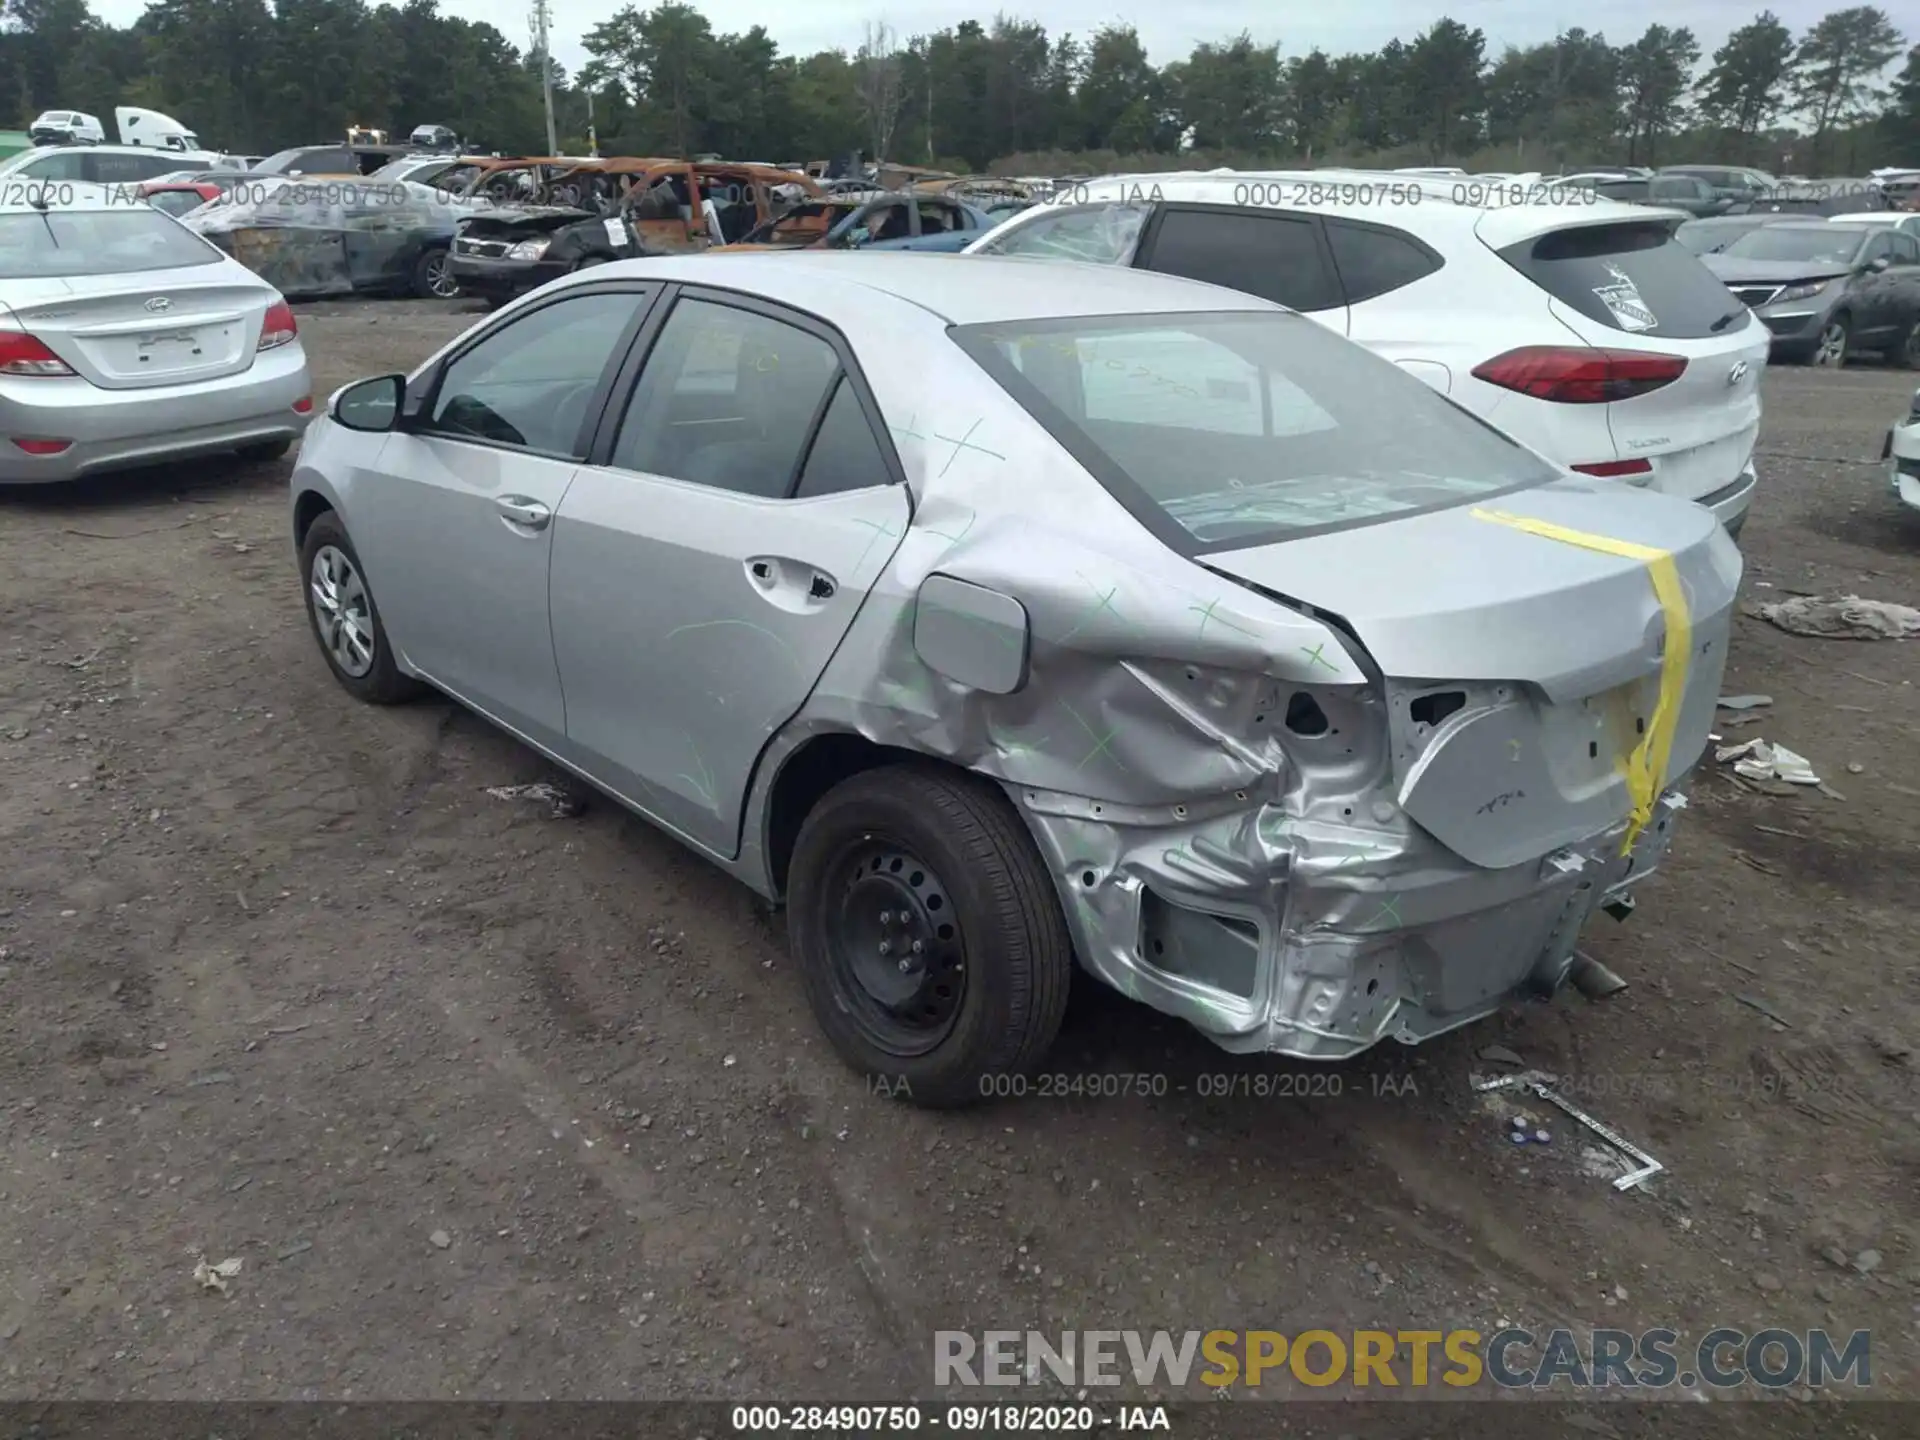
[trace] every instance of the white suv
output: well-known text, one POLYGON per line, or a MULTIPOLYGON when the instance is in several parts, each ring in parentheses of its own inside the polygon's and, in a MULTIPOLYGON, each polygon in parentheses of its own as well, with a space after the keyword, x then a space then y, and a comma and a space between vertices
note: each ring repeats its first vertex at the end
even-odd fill
POLYGON ((1686 216, 1538 184, 1522 186, 1358 172, 1137 174, 1063 186, 1049 202, 1017 214, 963 252, 1131 265, 1215 283, 1285 304, 1396 362, 1474 413, 1566 467, 1697 501, 1736 535, 1753 500, 1760 378, 1769 357, 1770 332, 1671 233, 1686 216))

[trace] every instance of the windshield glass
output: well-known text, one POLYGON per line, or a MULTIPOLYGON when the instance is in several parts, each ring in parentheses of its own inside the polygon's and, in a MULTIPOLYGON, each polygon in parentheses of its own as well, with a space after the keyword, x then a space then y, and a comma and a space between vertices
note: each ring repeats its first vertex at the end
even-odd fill
POLYGON ((215 263, 221 255, 165 216, 145 208, 119 210, 74 210, 0 216, 0 278, 37 278, 119 274, 215 263))
POLYGON ((1300 316, 1275 311, 1068 318, 958 327, 951 332, 958 343, 1125 505, 1167 541, 1188 552, 1238 548, 1473 502, 1556 478, 1556 469, 1395 366, 1300 316))
POLYGON ((1758 228, 1740 237, 1721 252, 1726 257, 1770 261, 1815 263, 1843 267, 1851 264, 1866 237, 1862 232, 1839 227, 1789 226, 1776 225, 1758 228))

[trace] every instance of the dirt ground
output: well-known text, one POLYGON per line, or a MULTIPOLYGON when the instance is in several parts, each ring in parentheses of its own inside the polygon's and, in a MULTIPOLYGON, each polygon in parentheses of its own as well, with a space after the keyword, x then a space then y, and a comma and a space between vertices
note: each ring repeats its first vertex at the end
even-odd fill
MULTIPOLYGON (((1165 1094, 1016 1101, 961 1115, 931 1115, 867 1094, 818 1038, 774 922, 748 893, 608 803, 568 820, 485 791, 546 776, 543 761, 443 702, 376 711, 339 692, 305 627, 285 508, 286 466, 219 462, 0 499, 0 1125, 0 1398, 892 1398, 931 1395, 935 1329, 1625 1326, 1871 1329, 1878 1393, 1920 1397, 1920 968, 1915 962, 1920 644, 1800 639, 1742 617, 1726 689, 1775 697, 1759 733, 1806 754, 1836 793, 1769 794, 1701 774, 1669 865, 1626 924, 1598 920, 1587 949, 1632 983, 1612 1000, 1529 1003, 1414 1052, 1389 1044, 1314 1088, 1267 1081, 1273 1096, 1202 1097, 1201 1075, 1295 1076, 1300 1066, 1227 1057, 1181 1026, 1084 985, 1051 1069, 1166 1077, 1165 1094), (1469 1083, 1491 1045, 1567 1077, 1570 1091, 1668 1167, 1645 1194, 1620 1194, 1590 1172, 1568 1123, 1544 1146, 1515 1146, 1469 1083), (225 1296, 195 1285, 198 1258, 244 1262, 225 1296)), ((1920 603, 1920 521, 1889 498, 1878 446, 1920 377, 1864 365, 1836 375, 1778 368, 1767 376, 1762 493, 1746 536, 1748 604, 1802 590, 1920 603)), ((319 398, 354 376, 408 367, 472 320, 453 306, 369 303, 301 312, 319 398)))

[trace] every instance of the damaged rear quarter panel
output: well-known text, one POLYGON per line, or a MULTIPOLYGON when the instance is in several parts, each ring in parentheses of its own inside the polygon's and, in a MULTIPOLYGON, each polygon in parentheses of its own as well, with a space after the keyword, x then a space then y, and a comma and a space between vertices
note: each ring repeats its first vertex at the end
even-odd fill
MULTIPOLYGON (((875 537, 884 570, 812 695, 763 756, 750 813, 760 814, 781 764, 814 737, 844 733, 953 763, 999 782, 1025 820, 1051 872, 1083 965, 1126 994, 1190 1021, 1225 1048, 1333 1060, 1384 1039, 1421 1040, 1486 1014, 1522 985, 1556 983, 1593 908, 1660 863, 1681 799, 1669 793, 1630 854, 1617 787, 1565 843, 1487 866, 1467 860, 1409 817, 1401 793, 1440 731, 1527 701, 1525 684, 1389 676, 1336 617, 1316 618, 1256 584, 1178 555, 1146 531, 983 372, 898 365, 868 372, 915 496, 915 515, 904 536, 875 537), (1029 619, 1028 683, 1009 695, 967 688, 926 666, 914 648, 916 595, 935 573, 1017 599, 1029 619), (1411 718, 1413 704, 1435 688, 1462 691, 1462 703, 1430 725, 1411 718)), ((1718 552, 1689 578, 1702 588, 1704 635, 1723 639, 1731 589, 1718 552)), ((777 891, 770 834, 747 835, 737 868, 769 893, 777 891)), ((945 338, 896 318, 875 353, 909 354, 945 338)), ((1713 693, 1724 643, 1698 683, 1713 693)))

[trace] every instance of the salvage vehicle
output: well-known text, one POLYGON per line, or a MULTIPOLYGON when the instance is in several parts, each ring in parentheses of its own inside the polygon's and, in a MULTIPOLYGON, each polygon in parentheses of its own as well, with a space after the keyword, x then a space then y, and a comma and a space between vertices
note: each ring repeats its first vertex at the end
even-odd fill
POLYGON ((271 286, 168 217, 144 205, 129 205, 107 188, 75 184, 54 202, 0 204, 0 432, 0 484, 52 482, 223 451, 258 460, 277 458, 301 435, 313 411, 308 370, 292 310, 271 286))
POLYGON ((343 387, 304 445, 292 479, 291 531, 313 634, 339 685, 360 701, 387 705, 432 686, 454 697, 777 901, 815 1018, 848 1063, 914 1103, 949 1106, 1008 1092, 1054 1041, 1074 964, 1234 1050, 1335 1061, 1390 1039, 1416 1044, 1565 980, 1587 919, 1630 910, 1634 888, 1659 867, 1714 718, 1741 564, 1737 547, 1700 506, 1563 470, 1358 345, 1262 299, 1169 276, 999 260, 806 254, 629 261, 558 281, 456 339, 418 369, 343 387))
POLYGON ((1764 225, 1782 223, 1782 217, 1764 214, 1737 214, 1685 221, 1674 232, 1675 241, 1695 255, 1719 252, 1741 236, 1764 225))
POLYGON ((143 183, 135 188, 135 194, 150 205, 164 213, 177 217, 184 215, 222 197, 229 188, 206 180, 182 181, 155 180, 143 183))
POLYGON ((538 202, 476 213, 462 223, 453 251, 452 275, 464 291, 500 304, 560 276, 620 259, 694 251, 737 241, 792 203, 819 195, 809 178, 772 166, 652 159, 618 158, 580 164, 554 173, 531 170, 550 162, 528 162, 528 170, 538 175, 538 202))
POLYGON ((739 251, 758 253, 801 248, 959 251, 993 227, 985 212, 948 196, 894 191, 867 196, 837 196, 803 201, 749 231, 738 243, 711 248, 708 253, 739 251))
POLYGON ((1827 217, 1831 222, 1847 224, 1866 224, 1888 226, 1913 236, 1920 237, 1920 213, 1908 213, 1893 211, 1868 211, 1845 213, 1827 217))
POLYGON ((217 157, 209 154, 192 155, 146 147, 99 145, 45 146, 14 157, 0 170, 9 180, 110 185, 135 183, 180 170, 205 170, 212 167, 217 157))
POLYGON ((1889 483, 1895 498, 1909 509, 1920 510, 1920 391, 1915 391, 1906 417, 1888 431, 1882 455, 1883 461, 1889 462, 1889 483))
POLYGON ((449 298, 459 292, 449 266, 449 248, 464 210, 434 188, 408 183, 276 178, 236 186, 225 198, 183 216, 181 221, 263 276, 291 299, 364 293, 449 298))
POLYGON ((1695 218, 1721 215, 1732 208, 1735 201, 1698 177, 1678 174, 1663 174, 1645 178, 1604 179, 1593 181, 1585 187, 1604 199, 1680 210, 1695 218))
POLYGON ((370 176, 382 167, 411 153, 406 146, 334 143, 326 145, 293 147, 274 153, 250 168, 256 173, 294 175, 311 177, 334 176, 370 176))
POLYGON ((1074 183, 989 233, 963 253, 1089 260, 1185 275, 1276 300, 1375 350, 1519 439, 1575 470, 1687 498, 1710 508, 1736 536, 1755 496, 1761 376, 1769 354, 1767 329, 1733 303, 1711 273, 1673 237, 1680 217, 1596 198, 1561 204, 1540 202, 1536 185, 1517 192, 1474 182, 1326 170, 1305 172, 1137 175, 1074 183))
POLYGON ((1837 369, 1859 350, 1878 351, 1899 362, 1920 368, 1920 239, 1886 224, 1796 220, 1777 223, 1749 232, 1718 252, 1702 256, 1701 260, 1771 331, 1774 352, 1786 359, 1837 369))

